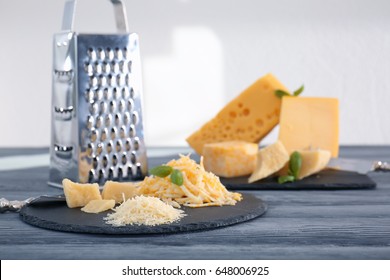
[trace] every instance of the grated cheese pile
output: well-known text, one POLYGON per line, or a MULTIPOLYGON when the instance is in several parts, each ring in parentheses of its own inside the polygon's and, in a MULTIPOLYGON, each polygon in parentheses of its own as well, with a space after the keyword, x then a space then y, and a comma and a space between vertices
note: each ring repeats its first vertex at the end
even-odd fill
POLYGON ((242 198, 241 194, 228 191, 222 184, 217 176, 212 173, 205 170, 203 166, 203 160, 198 164, 188 156, 179 155, 181 157, 177 160, 171 160, 166 165, 181 171, 184 179, 182 187, 172 183, 169 177, 170 176, 163 178, 155 176, 146 177, 138 186, 138 193, 143 195, 159 197, 159 198, 175 207, 180 207, 180 204, 185 206, 192 207, 218 206, 227 205, 235 205, 238 200, 239 202, 242 198))
POLYGON ((136 225, 146 225, 151 226, 172 223, 179 220, 185 216, 184 211, 174 208, 155 197, 136 196, 136 197, 129 199, 114 209, 114 212, 109 214, 105 217, 106 223, 117 227, 121 226, 138 224, 136 225))

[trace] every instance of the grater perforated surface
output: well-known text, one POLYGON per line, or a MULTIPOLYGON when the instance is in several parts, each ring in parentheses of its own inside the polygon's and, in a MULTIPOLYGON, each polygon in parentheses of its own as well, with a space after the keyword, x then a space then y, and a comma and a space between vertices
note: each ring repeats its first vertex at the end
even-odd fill
POLYGON ((78 39, 79 97, 80 118, 86 122, 81 122, 80 137, 81 155, 80 160, 85 168, 80 170, 80 177, 89 182, 103 182, 107 180, 137 179, 142 178, 147 169, 143 135, 141 104, 141 97, 142 89, 140 81, 141 72, 138 47, 138 37, 134 34, 109 36, 79 35, 78 39), (85 106, 85 110, 80 109, 85 106))

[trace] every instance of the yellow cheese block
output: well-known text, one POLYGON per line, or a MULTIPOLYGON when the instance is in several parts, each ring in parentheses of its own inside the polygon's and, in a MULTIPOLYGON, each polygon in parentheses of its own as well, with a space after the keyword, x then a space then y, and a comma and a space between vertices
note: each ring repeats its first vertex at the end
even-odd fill
POLYGON ((319 149, 330 150, 332 157, 337 157, 339 149, 339 104, 338 99, 334 98, 304 97, 295 98, 293 97, 283 97, 282 102, 280 121, 279 140, 281 140, 290 154, 296 150, 319 149))
POLYGON ((277 141, 277 142, 259 150, 258 152, 256 169, 249 178, 247 182, 251 183, 267 177, 277 172, 282 169, 289 160, 289 154, 281 141, 277 141))
POLYGON ((230 141, 228 142, 210 143, 204 145, 202 155, 203 153, 203 163, 205 170, 213 173, 219 176, 226 177, 235 177, 247 175, 252 173, 255 167, 258 148, 258 144, 242 141, 230 141))
POLYGON ((111 199, 115 200, 116 203, 122 203, 124 198, 126 200, 133 197, 137 195, 137 191, 136 184, 134 183, 128 182, 124 182, 106 181, 106 182, 103 188, 102 195, 103 199, 111 199))
POLYGON ((103 212, 107 210, 111 209, 115 207, 115 200, 106 200, 102 199, 104 200, 90 200, 87 205, 80 209, 84 212, 89 213, 98 213, 103 212))
MULTIPOLYGON (((298 179, 302 179, 313 174, 317 173, 325 168, 329 162, 331 157, 331 152, 327 150, 302 150, 297 152, 301 153, 302 163, 301 168, 298 174, 298 179)), ((284 167, 279 173, 281 175, 288 175, 288 162, 284 167)))
POLYGON ((67 204, 69 208, 82 207, 86 205, 89 201, 94 200, 101 200, 102 198, 100 194, 99 187, 98 183, 90 184, 85 184, 75 183, 68 179, 63 179, 62 183, 67 204))
POLYGON ((229 103, 212 119, 186 139, 189 144, 198 154, 202 153, 204 144, 211 143, 238 140, 257 143, 273 129, 279 121, 280 108, 281 104, 281 99, 274 95, 274 91, 280 89, 289 92, 272 74, 268 74, 258 80, 229 103))

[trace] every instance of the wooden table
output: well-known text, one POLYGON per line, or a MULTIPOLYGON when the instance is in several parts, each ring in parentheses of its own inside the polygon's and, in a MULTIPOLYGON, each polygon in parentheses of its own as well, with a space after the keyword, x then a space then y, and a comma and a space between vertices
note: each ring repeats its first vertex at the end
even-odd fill
MULTIPOLYGON (((0 259, 390 259, 390 173, 370 173, 370 177, 377 182, 377 188, 364 190, 312 191, 247 191, 265 200, 270 207, 264 216, 248 222, 228 227, 206 231, 175 234, 124 236, 115 236, 71 233, 52 231, 31 226, 21 221, 18 214, 8 212, 0 215, 0 259)), ((61 191, 47 186, 48 166, 42 166, 14 170, 0 171, 0 196, 9 199, 22 199, 43 194, 56 194, 61 191)), ((357 147, 341 147, 341 157, 390 160, 390 146, 375 146, 357 147)), ((14 155, 29 155, 26 160, 40 154, 48 154, 48 148, 40 149, 0 149, 0 170, 6 169, 8 160, 14 155)), ((154 149, 160 151, 165 149, 154 149)))

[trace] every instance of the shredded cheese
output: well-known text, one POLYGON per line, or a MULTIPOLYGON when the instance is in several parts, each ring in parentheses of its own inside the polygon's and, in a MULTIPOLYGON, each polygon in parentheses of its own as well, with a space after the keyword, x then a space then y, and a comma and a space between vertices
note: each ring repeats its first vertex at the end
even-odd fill
POLYGON ((174 208, 155 197, 136 196, 136 197, 129 199, 114 209, 114 212, 109 214, 105 217, 106 223, 118 227, 128 225, 145 225, 152 226, 172 223, 179 220, 185 216, 184 211, 174 208))
POLYGON ((225 205, 235 205, 238 200, 239 202, 242 198, 241 194, 228 191, 222 184, 217 176, 212 173, 205 170, 203 166, 203 160, 202 158, 200 164, 198 164, 188 156, 180 155, 180 159, 169 161, 166 165, 181 171, 183 176, 184 181, 182 186, 178 186, 172 183, 169 176, 164 178, 153 176, 146 177, 138 186, 138 194, 157 197, 170 204, 175 207, 180 207, 180 205, 191 207, 220 206, 225 205))

